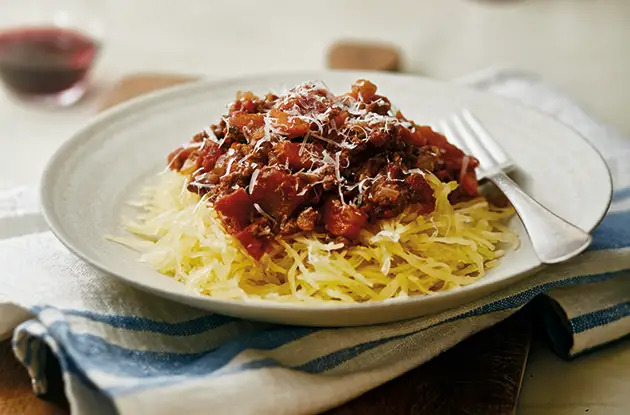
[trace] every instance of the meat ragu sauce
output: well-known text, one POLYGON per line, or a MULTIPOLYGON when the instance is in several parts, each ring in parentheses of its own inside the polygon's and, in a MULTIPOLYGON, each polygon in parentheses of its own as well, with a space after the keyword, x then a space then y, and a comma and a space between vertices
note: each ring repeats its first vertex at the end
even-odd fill
POLYGON ((389 99, 376 93, 377 87, 367 80, 358 80, 347 95, 335 96, 321 83, 307 82, 280 96, 269 94, 260 98, 249 92, 239 92, 220 122, 195 135, 189 143, 169 155, 169 167, 189 177, 188 190, 203 195, 219 214, 227 230, 237 237, 253 258, 259 259, 270 246, 276 235, 288 235, 304 231, 326 232, 334 240, 352 241, 368 222, 396 216, 411 205, 424 214, 433 211, 435 202, 431 189, 423 175, 430 171, 444 182, 456 180, 461 185, 449 196, 453 203, 477 196, 476 159, 466 155, 429 127, 417 125, 392 109, 389 99))

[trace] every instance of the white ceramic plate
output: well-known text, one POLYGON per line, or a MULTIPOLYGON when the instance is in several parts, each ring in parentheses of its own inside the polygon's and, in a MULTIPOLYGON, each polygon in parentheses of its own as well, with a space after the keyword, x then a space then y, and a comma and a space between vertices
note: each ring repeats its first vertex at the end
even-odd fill
POLYGON ((423 78, 379 73, 333 72, 318 71, 253 77, 215 82, 202 82, 174 88, 137 99, 100 115, 62 146, 49 162, 42 180, 42 200, 44 213, 54 233, 74 253, 103 271, 141 288, 176 301, 224 314, 251 319, 290 324, 332 326, 372 324, 410 318, 439 311, 468 302, 513 283, 541 266, 519 221, 512 222, 522 241, 521 247, 503 258, 501 264, 480 281, 469 286, 433 295, 381 302, 311 306, 263 301, 238 301, 217 299, 192 292, 183 285, 137 261, 138 255, 130 250, 104 239, 105 234, 120 234, 125 202, 136 197, 138 190, 165 167, 167 154, 205 126, 217 121, 238 90, 251 90, 258 93, 277 91, 309 79, 323 80, 335 93, 345 92, 356 79, 367 78, 376 83, 380 91, 409 117, 420 123, 429 123, 465 107, 471 110, 500 141, 518 165, 514 176, 524 189, 557 214, 590 232, 603 217, 609 204, 612 190, 609 173, 600 155, 580 136, 571 129, 542 114, 495 97, 460 87, 423 78))

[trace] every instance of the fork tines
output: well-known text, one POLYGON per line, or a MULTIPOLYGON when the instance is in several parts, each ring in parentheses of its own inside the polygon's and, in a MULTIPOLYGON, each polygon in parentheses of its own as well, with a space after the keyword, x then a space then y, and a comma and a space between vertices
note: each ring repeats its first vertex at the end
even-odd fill
POLYGON ((440 121, 437 127, 447 138, 452 143, 466 153, 475 157, 480 161, 480 170, 494 170, 499 169, 504 170, 510 168, 512 163, 506 153, 502 148, 483 126, 479 120, 468 110, 465 109, 460 112, 440 121))

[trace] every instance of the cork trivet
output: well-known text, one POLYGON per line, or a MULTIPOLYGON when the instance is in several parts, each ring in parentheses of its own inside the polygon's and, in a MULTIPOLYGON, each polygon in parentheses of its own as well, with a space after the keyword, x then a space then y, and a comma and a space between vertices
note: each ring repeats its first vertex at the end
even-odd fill
POLYGON ((399 53, 395 47, 390 45, 374 43, 345 41, 341 41, 332 45, 328 52, 328 66, 333 69, 379 70, 382 71, 398 71, 400 68, 400 58, 399 53))

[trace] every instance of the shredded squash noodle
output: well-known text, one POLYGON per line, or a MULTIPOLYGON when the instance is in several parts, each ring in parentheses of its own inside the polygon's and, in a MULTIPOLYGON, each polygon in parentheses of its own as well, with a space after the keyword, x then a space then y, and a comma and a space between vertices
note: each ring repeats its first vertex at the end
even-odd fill
POLYGON ((443 183, 428 173, 427 178, 436 199, 435 211, 427 215, 420 215, 407 210, 394 219, 382 220, 362 230, 356 244, 348 246, 326 241, 326 235, 314 233, 278 239, 273 249, 257 261, 248 254, 237 239, 225 231, 217 214, 202 197, 186 190, 186 177, 174 172, 164 172, 156 185, 143 189, 141 202, 133 205, 143 210, 136 219, 125 224, 125 229, 134 235, 108 238, 140 251, 142 260, 200 293, 227 299, 244 299, 253 298, 280 301, 319 302, 361 302, 432 293, 470 284, 483 277, 487 270, 497 265, 506 248, 518 245, 518 237, 505 224, 513 214, 512 208, 496 208, 481 197, 452 206, 447 195, 457 187, 455 182, 443 183))

